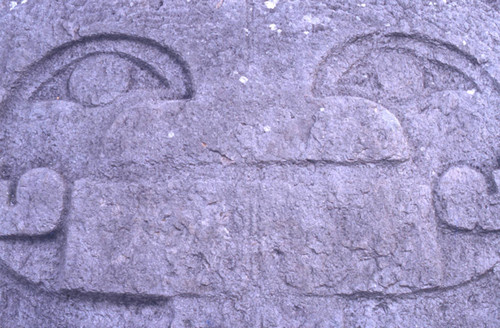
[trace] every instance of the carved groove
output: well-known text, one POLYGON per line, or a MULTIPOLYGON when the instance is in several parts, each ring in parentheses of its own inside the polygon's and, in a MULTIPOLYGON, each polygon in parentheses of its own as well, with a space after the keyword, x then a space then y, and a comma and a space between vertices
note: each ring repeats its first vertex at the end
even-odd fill
MULTIPOLYGON (((215 289, 224 297, 237 297, 241 286, 217 287, 226 283, 223 278, 240 268, 237 264, 246 260, 224 242, 225 238, 239 238, 235 244, 247 246, 269 262, 259 264, 279 267, 276 275, 284 288, 301 291, 287 293, 307 297, 359 300, 403 299, 453 290, 489 277, 495 272, 493 267, 452 286, 433 276, 441 259, 425 258, 425 264, 405 262, 408 253, 438 248, 430 231, 434 231, 433 210, 438 216, 443 214, 442 196, 435 187, 419 185, 420 181, 401 181, 396 170, 411 165, 411 146, 396 115, 382 107, 369 108, 371 112, 342 112, 342 107, 352 111, 353 104, 377 105, 360 97, 368 95, 375 101, 399 102, 383 94, 398 84, 391 79, 399 74, 411 80, 397 64, 403 62, 428 69, 417 73, 421 83, 409 92, 408 100, 436 91, 473 89, 478 92, 490 89, 500 90, 496 82, 484 74, 475 58, 452 45, 417 35, 394 33, 385 35, 374 34, 356 37, 329 53, 316 73, 313 94, 333 103, 343 99, 334 111, 315 116, 304 153, 279 160, 256 156, 244 162, 235 161, 222 150, 207 146, 207 152, 220 156, 227 165, 227 171, 212 162, 175 162, 168 156, 190 147, 182 142, 177 144, 172 140, 170 127, 159 116, 152 119, 139 109, 137 116, 147 122, 158 122, 158 126, 145 124, 141 129, 132 116, 109 115, 109 126, 103 148, 111 158, 130 145, 130 152, 120 160, 110 161, 111 170, 126 170, 135 165, 154 169, 160 178, 143 182, 136 178, 109 175, 99 167, 90 178, 70 181, 64 195, 62 222, 50 231, 38 235, 22 234, 1 236, 0 241, 61 241, 57 251, 60 284, 51 289, 35 284, 0 259, 0 268, 29 288, 53 297, 74 299, 78 301, 163 306, 178 298, 210 298, 215 289), (401 278, 388 287, 362 285, 355 281, 335 280, 334 274, 355 272, 359 263, 369 260, 376 273, 382 272, 380 262, 388 258, 388 276, 403 268, 401 278), (395 73, 384 78, 375 68, 386 63, 363 53, 345 67, 330 69, 334 57, 351 57, 344 52, 349 47, 382 55, 389 55, 389 63, 396 62, 395 73), (412 43, 424 43, 445 56, 453 53, 451 63, 426 58, 412 48, 412 43), (303 265, 308 273, 324 270, 327 275, 312 282, 293 281, 288 272, 299 273, 303 265), (406 238, 416 245, 416 249, 399 249, 399 240, 391 239, 405 228, 401 221, 416 231, 406 238), (270 236, 258 236, 254 225, 273 223, 270 236), (409 283, 405 281, 413 272, 407 265, 430 274, 409 283), (218 263, 220 254, 208 259, 204 251, 220 248, 228 262, 218 263), (287 239, 300 243, 295 252, 285 251, 275 245, 284 245, 287 239), (222 178, 196 174, 205 168, 227 174, 222 178), (269 244, 254 249, 244 243, 255 242, 259 238, 270 238, 269 244), (154 258, 165 254, 179 257, 179 270, 166 258, 154 258), (386 212, 379 204, 395 204, 400 213, 386 212), (309 208, 322 208, 319 217, 307 217, 309 208), (249 170, 259 173, 260 181, 247 181, 249 170), (342 244, 348 235, 358 238, 358 244, 342 244), (173 213, 155 213, 156 206, 162 206, 173 213), (89 231, 98 234, 100 245, 87 235, 89 231), (379 186, 394 186, 394 190, 374 189, 379 186), (195 187, 200 181, 207 185, 199 191, 195 187), (343 120, 347 123, 336 130, 335 124, 343 120), (159 229, 162 218, 168 228, 159 229), (383 174, 360 174, 356 172, 378 172, 383 174), (237 206, 231 203, 233 199, 242 200, 237 206), (259 205, 251 204, 257 194, 259 205), (316 185, 309 183, 315 173, 316 185), (311 236, 320 240, 318 248, 311 236), (168 254, 166 245, 176 250, 168 254), (137 150, 146 155, 138 159, 137 150), (165 166, 173 170, 164 175, 165 166), (284 207, 273 212, 282 201, 284 207), (277 176, 273 182, 266 174, 277 176), (356 224, 362 227, 356 236, 356 224), (131 275, 124 278, 119 275, 124 272, 131 275), (359 206, 354 211, 350 203, 359 206)), ((26 70, 16 82, 11 94, 0 106, 2 112, 21 110, 25 104, 59 99, 81 103, 86 107, 103 107, 113 101, 87 101, 85 97, 77 97, 70 81, 81 63, 102 56, 136 66, 155 81, 149 83, 163 89, 173 88, 174 92, 155 98, 163 100, 187 100, 195 96, 188 65, 176 53, 152 40, 120 34, 100 34, 73 41, 56 48, 26 70), (165 56, 168 70, 158 63, 142 57, 148 51, 165 56), (130 53, 129 46, 137 48, 130 53)), ((500 232, 500 228, 486 228, 476 223, 464 226, 451 224, 442 216, 437 228, 453 233, 491 236, 500 232)), ((161 108, 160 113, 178 110, 179 103, 171 102, 172 108, 161 108)), ((127 83, 123 93, 127 93, 134 88, 127 83)), ((285 147, 287 140, 283 137, 280 145, 285 147)), ((360 273, 354 280, 367 278, 360 273)))
POLYGON ((169 81, 168 86, 176 89, 173 99, 191 99, 194 95, 193 84, 189 68, 179 54, 155 41, 147 38, 122 34, 98 34, 83 37, 77 40, 68 42, 50 51, 40 60, 27 67, 14 84, 9 95, 0 106, 1 113, 19 108, 21 104, 31 99, 36 101, 36 92, 53 77, 64 72, 64 68, 69 68, 71 64, 75 64, 84 57, 97 53, 109 53, 109 49, 113 49, 112 53, 126 58, 156 76, 162 76, 162 81, 169 81), (152 65, 156 65, 152 71, 152 65))
MULTIPOLYGON (((364 74, 377 76, 376 69, 380 56, 388 56, 389 68, 397 70, 401 64, 400 75, 407 70, 408 60, 415 60, 418 64, 414 73, 423 74, 424 69, 436 75, 450 85, 446 88, 453 88, 465 90, 474 89, 479 93, 485 88, 493 89, 500 93, 499 83, 481 68, 476 58, 451 44, 416 34, 392 33, 384 35, 375 33, 356 37, 339 46, 332 49, 324 58, 314 76, 313 88, 313 95, 318 96, 347 95, 359 96, 368 94, 370 99, 377 101, 385 101, 390 100, 382 91, 377 89, 381 86, 374 85, 356 89, 353 84, 345 83, 345 75, 353 64, 358 62, 363 65, 357 75, 358 79, 364 74), (431 49, 435 58, 425 58, 423 54, 419 54, 415 47, 422 44, 431 49), (400 64, 390 58, 398 54, 406 53, 409 59, 400 64), (444 77, 455 76, 463 81, 446 81, 444 77), (347 63, 341 64, 340 58, 345 59, 347 63)), ((426 84, 418 85, 419 91, 410 97, 419 97, 433 92, 426 84)), ((399 83, 394 82, 394 86, 404 85, 403 81, 399 83)), ((442 84, 437 86, 437 90, 444 89, 442 84)), ((416 82, 411 77, 408 81, 416 82)))

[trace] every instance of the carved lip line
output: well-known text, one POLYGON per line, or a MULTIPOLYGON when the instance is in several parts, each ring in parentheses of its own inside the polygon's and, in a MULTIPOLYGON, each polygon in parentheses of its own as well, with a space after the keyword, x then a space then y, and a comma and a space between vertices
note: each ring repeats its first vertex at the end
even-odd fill
MULTIPOLYGON (((19 274, 0 258, 0 270, 3 270, 15 280, 22 283, 31 289, 44 294, 69 297, 73 299, 81 299, 85 300, 107 302, 119 304, 129 304, 142 303, 153 304, 167 302, 176 298, 191 298, 208 299, 216 297, 216 295, 211 295, 192 293, 179 293, 174 295, 168 296, 152 294, 110 293, 88 291, 84 291, 79 289, 49 289, 38 283, 35 283, 23 276, 19 274)), ((495 268, 500 263, 496 263, 491 267, 469 279, 465 281, 451 285, 429 287, 417 289, 408 292, 398 293, 370 292, 336 293, 328 294, 306 293, 299 293, 294 295, 298 296, 316 298, 340 298, 350 300, 356 300, 360 299, 373 300, 387 299, 391 300, 406 299, 421 295, 427 295, 455 290, 486 279, 495 273, 495 268)), ((230 297, 232 295, 225 292, 225 295, 230 297)))
POLYGON ((338 297, 348 299, 390 299, 392 300, 409 298, 418 295, 430 295, 428 294, 450 291, 463 287, 486 278, 494 274, 495 268, 500 263, 496 263, 491 267, 469 279, 462 282, 450 285, 419 288, 408 292, 396 293, 372 292, 366 292, 362 291, 350 293, 336 293, 325 295, 314 293, 305 293, 299 294, 300 296, 320 298, 333 298, 338 297))

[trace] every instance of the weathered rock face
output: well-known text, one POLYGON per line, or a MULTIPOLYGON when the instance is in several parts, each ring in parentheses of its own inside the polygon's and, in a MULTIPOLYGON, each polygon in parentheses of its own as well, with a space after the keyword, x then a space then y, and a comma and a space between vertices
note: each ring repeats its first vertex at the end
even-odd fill
POLYGON ((500 53, 496 39, 499 7, 489 2, 371 3, 268 1, 106 1, 30 2, 0 2, 0 178, 0 327, 389 327, 500 326, 500 114, 500 53))

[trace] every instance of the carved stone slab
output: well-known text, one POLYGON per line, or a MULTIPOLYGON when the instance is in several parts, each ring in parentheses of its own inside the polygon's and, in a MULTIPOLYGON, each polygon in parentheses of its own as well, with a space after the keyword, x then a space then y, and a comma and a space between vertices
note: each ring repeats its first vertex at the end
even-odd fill
POLYGON ((251 0, 218 0, 44 1, 0 1, 0 301, 0 327, 500 327, 500 61, 498 5, 490 1, 387 2, 251 0))

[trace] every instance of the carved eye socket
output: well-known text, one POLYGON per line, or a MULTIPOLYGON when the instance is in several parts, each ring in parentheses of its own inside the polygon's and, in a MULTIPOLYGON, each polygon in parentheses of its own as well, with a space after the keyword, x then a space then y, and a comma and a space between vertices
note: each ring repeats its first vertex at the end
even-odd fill
MULTIPOLYGON (((374 101, 389 100, 399 101, 428 95, 438 91, 453 90, 474 90, 480 92, 483 78, 479 72, 477 61, 450 45, 416 36, 393 34, 384 36, 377 36, 371 35, 356 39, 340 49, 332 49, 318 69, 313 90, 316 96, 334 96, 338 95, 363 97, 374 101)), ((489 84, 486 80, 483 85, 489 84)))
MULTIPOLYGON (((86 37, 60 46, 51 51, 40 60, 27 68, 13 86, 5 99, 0 105, 0 113, 9 112, 2 119, 2 123, 9 128, 3 130, 0 139, 0 147, 3 158, 8 158, 15 171, 5 173, 5 177, 34 167, 45 166, 76 176, 88 174, 95 162, 99 161, 99 144, 108 129, 123 110, 140 105, 149 100, 176 100, 189 99, 194 95, 189 70, 186 64, 177 53, 153 40, 125 35, 111 35, 107 34, 86 37), (126 106, 103 106, 112 102, 126 106)), ((177 107, 179 102, 173 101, 168 104, 177 107)))
POLYGON ((106 34, 86 37, 63 45, 53 50, 38 62, 29 67, 18 83, 17 101, 22 100, 27 101, 64 100, 77 102, 85 106, 96 106, 108 104, 121 95, 127 93, 138 90, 145 90, 154 94, 156 99, 172 100, 177 99, 190 99, 193 95, 191 78, 187 66, 177 54, 170 49, 161 45, 153 40, 125 35, 106 34))
POLYGON ((338 79, 337 86, 339 93, 354 96, 367 96, 373 99, 390 98, 407 98, 436 91, 453 90, 468 90, 477 88, 476 84, 468 77, 457 69, 443 63, 420 58, 410 53, 403 53, 399 51, 384 50, 376 51, 359 60, 338 79))
POLYGON ((55 99, 75 101, 87 106, 95 106, 108 104, 121 94, 136 90, 156 91, 162 99, 175 99, 182 98, 182 94, 176 94, 175 90, 171 90, 169 81, 158 72, 154 67, 139 59, 123 53, 113 52, 96 52, 83 57, 72 62, 54 76, 40 85, 30 98, 31 101, 55 100, 55 99))

